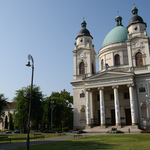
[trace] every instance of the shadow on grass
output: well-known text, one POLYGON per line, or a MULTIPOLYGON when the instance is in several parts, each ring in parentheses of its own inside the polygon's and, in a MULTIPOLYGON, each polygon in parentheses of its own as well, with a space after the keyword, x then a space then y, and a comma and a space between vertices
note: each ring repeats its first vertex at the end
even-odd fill
MULTIPOLYGON (((25 137, 23 137, 19 135, 15 135, 15 138, 14 135, 0 135, 0 144, 6 144, 7 143, 7 139, 1 141, 1 138, 4 137, 8 136, 9 139, 11 139, 11 143, 18 142, 26 142, 27 138, 27 137, 23 135, 25 137)), ((32 140, 39 140, 43 138, 37 137, 39 138, 30 137, 30 140, 34 141, 32 140)))
MULTIPOLYGON (((51 150, 49 149, 56 150, 89 150, 104 149, 115 149, 116 144, 106 144, 99 141, 80 141, 68 140, 70 141, 65 141, 53 142, 42 144, 40 144, 40 142, 36 145, 30 147, 30 150, 51 150)), ((16 149, 11 149, 14 150, 26 150, 26 148, 18 148, 16 149)))

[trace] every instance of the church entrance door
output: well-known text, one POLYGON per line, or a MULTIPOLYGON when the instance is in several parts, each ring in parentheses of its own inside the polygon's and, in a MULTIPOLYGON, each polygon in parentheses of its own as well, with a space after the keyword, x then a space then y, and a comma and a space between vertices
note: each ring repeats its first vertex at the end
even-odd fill
POLYGON ((111 109, 111 125, 115 125, 115 109, 111 109))
POLYGON ((126 121, 126 125, 131 125, 131 110, 132 109, 129 108, 125 109, 125 113, 126 121))

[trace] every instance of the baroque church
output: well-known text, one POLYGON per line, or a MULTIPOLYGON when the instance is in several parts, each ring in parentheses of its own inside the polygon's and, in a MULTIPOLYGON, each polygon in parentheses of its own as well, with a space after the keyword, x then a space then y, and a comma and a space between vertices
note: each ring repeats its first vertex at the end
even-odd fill
POLYGON ((146 31, 147 25, 143 20, 138 14, 138 9, 134 6, 132 10, 132 16, 127 27, 124 27, 122 23, 122 17, 118 15, 115 19, 116 25, 107 35, 104 40, 101 48, 97 55, 95 51, 92 42, 93 38, 86 26, 85 20, 81 22, 82 27, 77 36, 73 53, 74 69, 73 82, 71 82, 73 89, 74 115, 74 128, 78 128, 85 129, 93 127, 97 127, 104 128, 111 126, 121 127, 128 126, 139 129, 150 129, 150 60, 150 41, 146 31), (99 72, 96 72, 96 55, 99 63, 99 72))

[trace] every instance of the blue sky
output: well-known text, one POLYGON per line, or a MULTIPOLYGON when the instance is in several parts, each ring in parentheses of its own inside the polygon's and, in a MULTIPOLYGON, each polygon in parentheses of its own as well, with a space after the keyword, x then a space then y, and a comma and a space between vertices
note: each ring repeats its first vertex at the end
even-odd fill
MULTIPOLYGON (((108 32, 115 27, 115 18, 117 15, 117 11, 119 11, 119 15, 124 19, 122 21, 124 26, 128 26, 130 18, 132 17, 131 11, 134 3, 139 10, 139 14, 147 24, 147 31, 150 36, 150 20, 149 16, 150 12, 149 10, 150 2, 149 0, 81 0, 72 1, 74 0, 0 0, 0 54, 1 52, 0 67, 1 72, 0 81, 0 93, 4 94, 6 98, 10 101, 15 97, 16 90, 18 90, 29 85, 31 81, 31 69, 25 66, 28 60, 27 56, 30 54, 33 56, 35 69, 34 74, 34 84, 38 86, 45 96, 50 96, 52 91, 59 92, 64 89, 73 94, 71 83, 73 79, 73 52, 75 39, 81 27, 81 23, 84 17, 87 24, 87 28, 93 37, 93 42, 97 54, 102 45, 104 39, 108 32)), ((97 62, 97 72, 98 70, 98 60, 97 62)))

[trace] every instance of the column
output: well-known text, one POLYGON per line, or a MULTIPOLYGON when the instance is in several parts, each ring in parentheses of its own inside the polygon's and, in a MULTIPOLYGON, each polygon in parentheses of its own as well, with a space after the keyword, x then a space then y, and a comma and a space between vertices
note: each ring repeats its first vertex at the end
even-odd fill
POLYGON ((105 126, 105 112, 104 99, 104 90, 103 92, 104 88, 105 87, 100 87, 99 89, 98 87, 100 98, 100 114, 101 126, 105 126))
POLYGON ((136 119, 135 108, 134 99, 134 95, 133 88, 134 84, 130 84, 126 86, 130 87, 129 88, 130 102, 131 116, 132 121, 132 125, 136 125, 137 124, 136 119))
POLYGON ((115 86, 111 87, 114 89, 114 98, 115 110, 116 124, 117 125, 121 125, 120 118, 120 113, 119 102, 118 89, 119 86, 115 86))
POLYGON ((89 126, 91 125, 91 121, 90 110, 90 89, 86 89, 86 125, 89 126))

